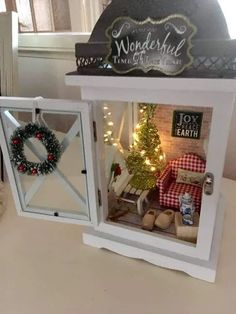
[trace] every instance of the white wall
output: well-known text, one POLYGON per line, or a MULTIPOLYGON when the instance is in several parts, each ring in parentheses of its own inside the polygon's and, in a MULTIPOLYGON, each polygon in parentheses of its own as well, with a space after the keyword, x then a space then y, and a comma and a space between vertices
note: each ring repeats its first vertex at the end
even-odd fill
POLYGON ((80 89, 76 87, 65 86, 64 79, 66 73, 71 72, 76 70, 75 60, 71 61, 70 60, 44 59, 28 57, 19 57, 19 95, 26 97, 32 97, 41 96, 45 98, 51 98, 74 99, 80 99, 80 89))
POLYGON ((89 35, 74 33, 66 34, 65 32, 60 34, 19 34, 19 56, 18 60, 19 76, 19 95, 32 97, 39 96, 50 98, 59 98, 80 99, 80 92, 79 88, 65 86, 64 80, 66 73, 76 71, 75 46, 76 42, 88 42, 89 35))
MULTIPOLYGON (((58 48, 58 42, 56 42, 54 52, 46 51, 46 48, 42 49, 42 43, 38 51, 36 48, 31 51, 27 50, 24 45, 26 42, 20 38, 20 45, 21 45, 19 57, 19 96, 32 97, 41 96, 49 98, 76 99, 80 99, 80 92, 79 88, 65 86, 64 79, 65 74, 69 72, 76 71, 76 63, 74 55, 74 44, 73 40, 69 42, 70 49, 65 49, 65 47, 58 48)), ((228 146, 226 158, 224 175, 229 178, 236 180, 236 142, 235 138, 236 130, 236 107, 232 119, 232 123, 228 146)))

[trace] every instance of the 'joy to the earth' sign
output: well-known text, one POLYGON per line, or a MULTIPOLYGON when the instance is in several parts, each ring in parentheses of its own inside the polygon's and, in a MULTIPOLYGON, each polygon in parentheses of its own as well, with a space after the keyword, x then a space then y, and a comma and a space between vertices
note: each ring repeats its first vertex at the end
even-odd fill
POLYGON ((172 134, 173 137, 177 137, 195 139, 200 139, 201 134, 201 130, 203 117, 203 113, 201 112, 178 111, 177 111, 174 111, 173 115, 172 134))
POLYGON ((156 21, 149 18, 142 22, 136 21, 128 17, 121 17, 115 20, 111 26, 107 29, 106 34, 109 40, 109 53, 106 59, 107 63, 111 65, 114 71, 118 73, 126 73, 139 68, 145 72, 152 70, 156 70, 168 75, 174 76, 180 74, 184 69, 192 64, 193 59, 190 53, 192 45, 191 40, 196 32, 196 27, 185 17, 181 15, 171 15, 164 19, 156 21))

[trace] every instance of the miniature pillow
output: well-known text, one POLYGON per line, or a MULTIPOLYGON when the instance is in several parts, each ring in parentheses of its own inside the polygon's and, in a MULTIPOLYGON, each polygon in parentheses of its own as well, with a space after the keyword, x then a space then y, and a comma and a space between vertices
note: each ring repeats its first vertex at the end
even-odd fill
POLYGON ((182 169, 178 169, 178 172, 176 182, 179 183, 183 183, 192 185, 201 187, 203 183, 204 177, 204 173, 196 172, 191 171, 182 169))

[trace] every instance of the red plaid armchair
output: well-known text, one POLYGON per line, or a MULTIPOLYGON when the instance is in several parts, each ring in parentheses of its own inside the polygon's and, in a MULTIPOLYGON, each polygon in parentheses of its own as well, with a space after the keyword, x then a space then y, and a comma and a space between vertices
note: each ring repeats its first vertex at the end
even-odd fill
POLYGON ((179 195, 186 192, 191 194, 196 207, 196 211, 200 211, 201 206, 202 192, 202 187, 183 183, 177 183, 176 180, 178 172, 178 169, 182 169, 197 172, 204 173, 205 171, 206 162, 202 158, 195 154, 191 153, 188 153, 183 156, 177 159, 170 161, 161 175, 157 181, 157 185, 159 188, 159 197, 160 205, 163 206, 172 208, 179 209, 179 195))

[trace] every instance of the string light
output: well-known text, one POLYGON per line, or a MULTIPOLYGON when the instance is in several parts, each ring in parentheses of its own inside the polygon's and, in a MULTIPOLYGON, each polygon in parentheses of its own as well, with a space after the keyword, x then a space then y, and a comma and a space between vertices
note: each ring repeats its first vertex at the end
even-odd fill
POLYGON ((138 141, 138 137, 137 133, 133 133, 133 137, 135 141, 138 141))
POLYGON ((146 159, 145 162, 146 165, 151 165, 151 163, 149 159, 146 159))
POLYGON ((120 143, 119 139, 115 138, 114 136, 114 132, 113 128, 115 124, 114 121, 114 119, 112 119, 112 112, 111 108, 108 104, 104 104, 103 109, 104 127, 104 143, 106 143, 106 145, 110 145, 116 147, 117 147, 120 152, 124 153, 123 149, 120 143))

